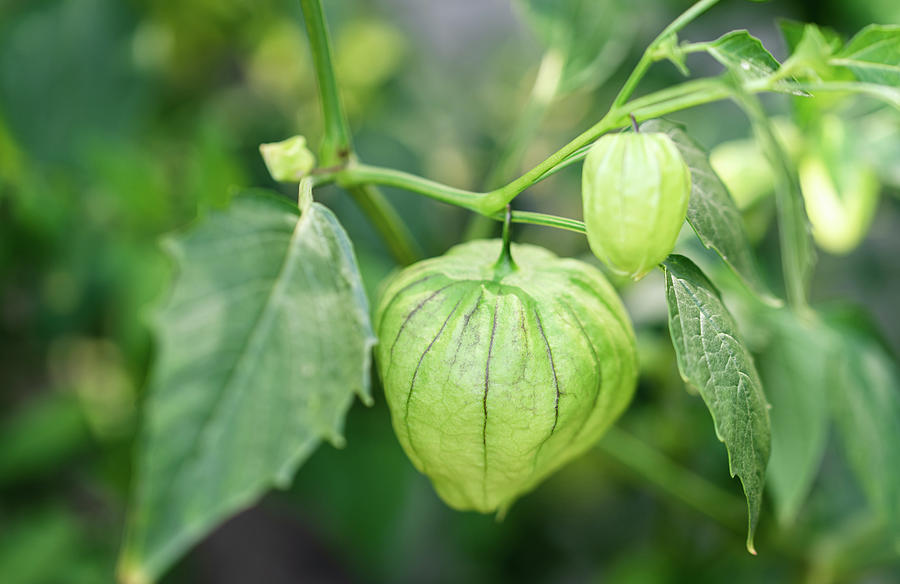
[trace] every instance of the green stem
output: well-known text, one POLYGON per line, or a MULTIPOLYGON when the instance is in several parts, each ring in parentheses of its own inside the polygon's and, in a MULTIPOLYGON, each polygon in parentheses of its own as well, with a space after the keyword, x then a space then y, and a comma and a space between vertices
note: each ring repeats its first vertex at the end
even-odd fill
MULTIPOLYGON (((687 82, 648 95, 611 110, 597 123, 539 164, 514 181, 490 193, 490 203, 498 206, 486 209, 491 213, 495 212, 525 189, 549 175, 559 165, 567 161, 608 131, 625 127, 631 124, 629 115, 633 115, 640 120, 653 118, 726 98, 732 95, 723 82, 717 79, 702 79, 687 82)), ((756 91, 765 89, 761 86, 756 91)))
POLYGON ((527 145, 537 133, 549 107, 557 95, 562 77, 564 61, 558 51, 550 50, 543 57, 527 102, 508 142, 488 176, 485 183, 489 189, 495 189, 503 185, 505 181, 515 176, 515 171, 524 155, 527 145))
MULTIPOLYGON (((573 219, 535 212, 525 211, 511 211, 511 223, 529 224, 557 228, 582 234, 586 234, 584 222, 573 219)), ((495 220, 502 221, 503 217, 500 215, 494 215, 490 217, 495 220)))
MULTIPOLYGON (((491 193, 480 193, 455 188, 399 170, 355 163, 338 173, 338 184, 350 190, 363 186, 375 184, 394 187, 421 194, 433 199, 475 211, 497 221, 505 221, 505 211, 490 213, 483 210, 483 204, 491 193)), ((554 227, 585 234, 585 228, 583 222, 568 218, 527 211, 511 211, 511 222, 554 227)))
POLYGON ((565 168, 582 160, 586 157, 591 148, 592 144, 589 144, 580 148, 561 162, 549 170, 542 174, 539 180, 544 180, 549 177, 565 168))
MULTIPOLYGON (((484 215, 493 215, 498 213, 522 191, 556 171, 557 166, 574 162, 570 158, 581 155, 589 145, 606 132, 630 125, 630 113, 642 120, 657 117, 673 112, 731 97, 733 91, 719 79, 703 79, 688 82, 644 96, 629 103, 623 108, 611 110, 600 121, 523 175, 501 188, 488 192, 478 192, 459 189, 402 171, 356 163, 351 163, 334 176, 342 186, 369 183, 397 187, 421 194, 440 201, 462 207, 484 215)), ((751 91, 764 91, 768 86, 750 86, 751 91)))
POLYGON ((324 14, 319 0, 300 0, 302 10, 309 39, 322 107, 324 123, 324 134, 320 151, 320 165, 327 166, 341 164, 350 156, 352 147, 349 129, 341 104, 333 66, 330 42, 324 14))
MULTIPOLYGON (((484 202, 490 194, 459 189, 409 173, 398 170, 356 163, 352 163, 336 175, 338 184, 345 187, 349 187, 362 184, 375 184, 399 188, 425 195, 436 200, 466 208, 484 214, 484 202)), ((505 202, 498 206, 503 207, 505 202)))
POLYGON ((655 113, 662 105, 669 111, 676 111, 684 108, 680 104, 686 100, 691 102, 706 103, 730 97, 731 93, 729 88, 719 78, 706 78, 686 81, 668 88, 654 92, 628 102, 621 110, 633 114, 639 118, 645 118, 657 117, 662 114, 655 113))
POLYGON ((642 55, 638 63, 632 71, 614 101, 612 107, 614 108, 622 106, 632 94, 643 77, 654 61, 654 51, 669 35, 675 34, 706 11, 716 4, 720 0, 700 0, 694 4, 671 23, 651 42, 642 55))
MULTIPOLYGON (((325 131, 320 156, 322 167, 335 166, 341 168, 332 175, 319 177, 317 185, 335 179, 340 184, 353 190, 352 194, 385 239, 397 260, 407 264, 415 254, 415 244, 399 217, 384 197, 370 185, 381 184, 406 189, 489 216, 498 213, 520 193, 530 186, 580 159, 589 145, 606 132, 629 125, 631 120, 629 116, 646 119, 722 99, 730 95, 719 80, 693 80, 624 104, 652 62, 652 51, 667 35, 675 33, 715 4, 719 0, 700 0, 664 29, 650 46, 618 95, 612 108, 600 121, 523 175, 502 187, 483 193, 456 188, 400 171, 355 163, 349 131, 340 101, 332 64, 330 44, 320 0, 300 0, 310 40, 325 122, 325 131)), ((546 72, 555 61, 548 54, 544 62, 532 93, 532 102, 542 105, 541 113, 558 89, 558 70, 553 76, 546 72)), ((518 220, 580 231, 584 228, 573 220, 535 214, 525 215, 518 214, 518 220)), ((514 147, 507 156, 512 160, 519 147, 514 147)), ((505 168, 504 164, 498 166, 497 175, 505 168)), ((750 91, 765 90, 761 87, 750 91)))
MULTIPOLYGON (((617 426, 612 426, 598 444, 598 449, 606 456, 616 461, 636 476, 659 492, 680 502, 706 515, 737 535, 743 535, 746 528, 744 513, 745 505, 743 500, 675 462, 654 447, 617 426)), ((894 559, 896 551, 885 545, 883 524, 863 519, 850 522, 816 542, 813 534, 807 531, 783 530, 773 534, 767 543, 772 550, 797 562, 812 562, 812 572, 819 577, 807 578, 807 584, 824 584, 831 575, 842 581, 861 567, 883 560, 894 559)))
POLYGON ((348 192, 371 222, 388 247, 389 251, 396 261, 402 265, 409 265, 422 257, 422 253, 411 233, 392 205, 375 186, 368 184, 359 184, 347 188, 348 192))
MULTIPOLYGON (((564 65, 564 58, 558 51, 551 49, 546 52, 542 58, 537 74, 522 112, 518 117, 510 138, 495 162, 485 181, 486 188, 495 189, 503 185, 514 174, 524 155, 527 145, 537 133, 549 107, 558 94, 564 65)), ((465 241, 490 237, 494 231, 494 223, 490 218, 483 215, 475 215, 470 218, 463 237, 465 241)))
POLYGON ((808 310, 807 297, 815 257, 810 235, 806 213, 796 174, 790 162, 790 158, 775 135, 771 122, 756 97, 738 90, 733 90, 734 100, 748 115, 762 149, 772 167, 775 177, 776 210, 781 250, 782 269, 788 303, 797 311, 803 313, 808 310))
POLYGON ((511 210, 510 205, 507 205, 504 215, 502 233, 502 248, 500 256, 494 267, 495 279, 499 281, 508 274, 518 269, 511 255, 511 210))
POLYGON ((603 134, 624 125, 619 119, 618 124, 612 121, 616 118, 612 110, 596 124, 580 135, 523 175, 504 186, 489 193, 495 206, 486 210, 492 213, 498 211, 497 204, 501 207, 510 201, 527 188, 540 181, 544 174, 562 162, 582 148, 592 143, 603 134))
MULTIPOLYGON (((342 167, 354 159, 350 130, 340 99, 338 87, 334 72, 331 47, 328 31, 320 0, 300 0, 311 50, 323 114, 324 132, 319 155, 320 167, 342 167)), ((421 253, 410 231, 390 203, 376 187, 368 185, 357 185, 349 189, 350 194, 384 240, 394 259, 402 265, 406 265, 421 257, 421 253)), ((320 177, 315 184, 323 184, 327 179, 320 177)))
POLYGON ((746 527, 743 515, 744 505, 742 500, 674 462, 666 456, 629 433, 613 425, 599 443, 598 448, 609 457, 614 459, 661 492, 708 516, 735 533, 742 534, 746 527))
POLYGON ((829 93, 851 93, 862 94, 882 101, 900 110, 900 98, 894 90, 890 87, 873 83, 855 82, 830 82, 808 83, 797 83, 793 84, 793 88, 810 93, 812 95, 822 92, 829 93))
MULTIPOLYGON (((664 103, 666 107, 675 107, 684 109, 712 101, 729 97, 731 92, 717 79, 702 79, 683 83, 668 89, 660 91, 632 101, 628 104, 635 118, 651 119, 665 114, 659 112, 659 106, 664 103)), ((561 162, 542 174, 539 180, 543 180, 565 168, 585 158, 589 152, 591 143, 578 149, 561 162)))
POLYGON ((809 556, 808 569, 805 579, 806 584, 828 584, 835 581, 851 581, 853 575, 881 564, 896 561, 898 552, 891 543, 891 538, 886 536, 887 531, 883 520, 868 511, 857 516, 850 517, 835 529, 831 530, 813 542, 807 555, 809 556))

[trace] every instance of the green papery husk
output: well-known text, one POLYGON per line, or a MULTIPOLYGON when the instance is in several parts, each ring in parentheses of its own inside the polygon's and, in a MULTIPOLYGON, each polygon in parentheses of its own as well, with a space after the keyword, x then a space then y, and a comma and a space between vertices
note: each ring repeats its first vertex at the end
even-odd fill
POLYGON ((534 488, 552 472, 593 445, 630 402, 635 386, 637 370, 635 340, 631 324, 618 296, 599 270, 577 260, 561 259, 545 249, 529 245, 513 245, 514 270, 496 270, 501 240, 470 242, 453 248, 443 256, 417 263, 397 274, 383 290, 376 316, 379 340, 375 356, 398 439, 416 468, 430 477, 437 492, 452 508, 490 512, 508 507, 516 498, 534 488))

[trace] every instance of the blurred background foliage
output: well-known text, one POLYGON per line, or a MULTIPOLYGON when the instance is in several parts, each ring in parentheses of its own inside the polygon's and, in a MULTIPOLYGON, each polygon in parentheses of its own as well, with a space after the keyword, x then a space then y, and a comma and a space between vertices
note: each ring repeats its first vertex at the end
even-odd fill
MULTIPOLYGON (((123 521, 140 400, 153 348, 144 317, 169 284, 171 267, 158 248, 158 238, 226 205, 238 186, 273 187, 256 146, 302 132, 314 141, 320 134, 320 117, 298 3, 291 0, 3 0, 0 11, 0 582, 10 584, 111 582, 123 521)), ((230 521, 184 560, 165 582, 678 582, 899 581, 898 552, 870 539, 854 513, 863 497, 830 437, 812 496, 793 525, 779 528, 768 504, 754 558, 743 550, 744 509, 738 482, 727 478, 725 454, 701 402, 684 393, 667 337, 662 278, 650 277, 622 291, 638 329, 642 369, 638 397, 621 424, 673 460, 715 484, 726 495, 717 522, 653 486, 617 459, 636 445, 617 442, 580 459, 516 505, 505 521, 452 511, 439 502, 424 477, 414 471, 395 441, 383 401, 350 411, 345 450, 323 447, 300 471, 293 486, 230 521)), ((360 156, 368 162, 401 168, 461 187, 475 188, 507 177, 491 175, 523 112, 541 59, 541 45, 508 0, 329 0, 326 6, 334 38, 338 73, 360 156)), ((851 251, 838 233, 833 255, 822 251, 813 289, 815 302, 865 305, 886 336, 885 351, 895 354, 900 344, 900 247, 896 119, 860 118, 888 138, 867 157, 884 187, 858 210, 872 222, 866 237, 851 251)), ((600 116, 648 40, 689 2, 677 0, 638 0, 622 20, 629 33, 620 37, 604 84, 568 92, 534 121, 536 135, 509 173, 538 161, 600 116)), ((774 22, 777 16, 820 23, 848 36, 869 22, 900 23, 900 6, 893 0, 782 0, 762 5, 730 0, 689 28, 684 37, 706 41, 734 28, 747 28, 782 58, 786 50, 774 22)), ((388 192, 428 255, 439 254, 462 238, 468 213, 402 192, 388 192)), ((319 193, 352 235, 370 296, 394 265, 378 237, 343 192, 331 187, 319 193)), ((729 141, 717 154, 727 168, 729 148, 742 158, 754 156, 739 140, 750 135, 745 118, 728 103, 675 115, 708 148, 729 141)), ((745 177, 749 192, 737 193, 769 279, 779 280, 771 197, 745 177)), ((579 173, 575 166, 536 186, 517 201, 518 207, 580 218, 579 173)), ((524 226, 515 235, 570 256, 589 257, 583 236, 524 226)), ((828 150, 822 157, 842 156, 834 133, 862 136, 856 127, 824 129, 832 138, 809 135, 802 126, 802 107, 774 98, 766 106, 794 118, 807 143, 828 150)), ((653 68, 647 88, 678 81, 678 71, 665 63, 653 68)), ((716 73, 717 66, 700 57, 689 63, 697 73, 716 73)))

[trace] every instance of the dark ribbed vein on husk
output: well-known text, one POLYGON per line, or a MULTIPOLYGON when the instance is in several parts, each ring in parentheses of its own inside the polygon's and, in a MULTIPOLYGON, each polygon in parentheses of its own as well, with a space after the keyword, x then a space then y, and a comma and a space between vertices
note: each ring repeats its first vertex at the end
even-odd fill
POLYGON ((460 299, 450 312, 437 333, 421 355, 419 359, 410 382, 410 388, 407 397, 405 407, 404 421, 407 431, 408 440, 411 448, 418 454, 413 444, 412 435, 409 422, 409 411, 411 398, 418 375, 419 370, 425 357, 440 337, 451 319, 462 302, 463 298, 460 299))
POLYGON ((456 349, 454 350, 453 357, 447 368, 449 372, 456 363, 461 346, 463 340, 471 318, 478 308, 483 297, 484 293, 483 288, 476 300, 474 307, 463 318, 463 326, 458 337, 456 349))
POLYGON ((400 327, 392 343, 390 351, 390 360, 393 361, 393 353, 396 345, 405 328, 415 314, 427 304, 445 290, 461 282, 452 282, 440 288, 424 299, 407 315, 400 327))
POLYGON ((416 280, 404 286, 392 295, 386 306, 381 311, 380 318, 377 330, 381 331, 388 313, 393 306, 402 296, 406 292, 417 285, 430 280, 440 275, 437 273, 431 273, 424 277, 416 280))
POLYGON ((581 434, 595 411, 603 385, 603 368, 598 355, 591 338, 577 314, 568 302, 563 300, 560 305, 567 311, 574 321, 588 345, 597 369, 598 381, 595 393, 588 414, 583 420, 580 428, 574 433, 570 444, 575 442, 581 434))
POLYGON ((487 461, 488 457, 486 440, 488 412, 487 401, 489 391, 490 375, 490 366, 492 355, 497 322, 497 311, 499 303, 499 295, 495 297, 495 303, 493 311, 491 334, 489 343, 485 369, 483 400, 483 427, 482 431, 483 445, 483 478, 482 482, 483 496, 483 502, 487 503, 487 461))
POLYGON ((551 436, 557 427, 559 415, 559 408, 560 392, 559 383, 551 348, 550 347, 549 342, 545 334, 540 315, 537 309, 535 307, 534 312, 540 335, 544 342, 547 354, 550 364, 556 393, 555 402, 555 413, 554 422, 550 432, 551 436))

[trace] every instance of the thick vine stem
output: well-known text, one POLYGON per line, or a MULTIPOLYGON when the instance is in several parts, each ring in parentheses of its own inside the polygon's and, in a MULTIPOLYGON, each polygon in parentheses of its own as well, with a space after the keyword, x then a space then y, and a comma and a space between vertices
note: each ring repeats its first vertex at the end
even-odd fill
POLYGON ((706 11, 716 4, 720 0, 700 0, 690 7, 663 30, 651 43, 644 52, 614 100, 613 108, 623 105, 635 90, 638 84, 654 61, 654 52, 669 35, 675 34, 706 11))
MULTIPOLYGON (((526 103, 514 126, 508 141, 493 165, 485 181, 485 186, 489 189, 495 189, 503 185, 505 181, 515 176, 515 170, 521 163, 527 144, 536 136, 550 106, 558 95, 565 62, 564 57, 556 49, 550 49, 544 54, 526 103)), ((493 223, 489 217, 475 214, 470 219, 463 236, 464 241, 489 237, 493 231, 493 223)))
MULTIPOLYGON (((338 87, 334 72, 329 35, 320 0, 300 0, 311 49, 323 113, 324 133, 319 155, 320 164, 324 167, 339 170, 355 159, 349 127, 340 99, 338 87)), ((407 227, 391 204, 375 186, 359 184, 347 190, 383 238, 395 260, 402 265, 407 265, 417 260, 421 255, 419 248, 407 227)), ((316 185, 328 182, 325 176, 316 178, 316 185)))
MULTIPOLYGON (((408 190, 491 217, 501 213, 506 205, 527 188, 583 157, 591 144, 605 133, 628 126, 633 118, 639 121, 662 116, 674 112, 732 97, 733 92, 726 82, 717 78, 693 80, 619 104, 627 99, 631 92, 645 71, 636 69, 617 98, 616 103, 601 120, 540 163, 516 179, 501 187, 487 192, 479 192, 456 188, 398 170, 371 166, 356 162, 351 153, 345 158, 343 166, 331 176, 321 178, 323 182, 333 180, 347 188, 363 185, 384 185, 408 190)), ((717 2, 719 0, 699 0, 660 34, 650 47, 654 47, 666 36, 679 30, 717 2)), ((340 111, 336 95, 331 95, 330 90, 323 90, 323 109, 340 111)), ((336 87, 331 70, 318 71, 320 58, 317 62, 317 75, 321 76, 320 87, 336 87)), ((307 16, 307 20, 324 25, 318 0, 301 0, 304 6, 315 5, 314 18, 307 16)), ((556 217, 557 221, 539 223, 576 231, 581 230, 571 221, 556 217)), ((748 93, 770 90, 769 84, 761 81, 743 88, 748 93)), ((311 31, 314 52, 317 38, 327 46, 327 36, 323 34, 314 37, 311 31)), ((645 55, 650 60, 652 52, 648 49, 645 55)), ((335 114, 331 120, 344 118, 335 114)), ((345 125, 334 122, 336 127, 345 125)))
POLYGON ((340 164, 350 156, 352 149, 351 137, 340 99, 332 61, 332 55, 328 31, 320 0, 300 0, 301 7, 309 40, 322 105, 324 124, 324 135, 319 154, 320 163, 325 166, 340 164))
POLYGON ((789 158, 776 136, 759 100, 746 92, 734 89, 731 97, 747 115, 750 120, 762 149, 770 163, 776 178, 776 207, 778 229, 781 251, 782 269, 788 302, 797 313, 808 316, 808 290, 815 258, 804 204, 795 173, 786 162, 789 158))
POLYGON ((409 173, 399 170, 368 165, 354 162, 336 174, 336 180, 339 185, 346 188, 362 184, 375 184, 394 187, 425 195, 436 200, 451 204, 472 210, 482 214, 489 214, 502 210, 508 201, 498 202, 496 196, 491 198, 491 193, 482 193, 456 188, 409 173))
MULTIPOLYGON (((558 55, 550 51, 544 57, 528 106, 525 119, 529 120, 520 130, 511 147, 501 159, 504 164, 497 166, 488 183, 489 187, 494 188, 494 180, 505 172, 508 164, 515 160, 516 150, 526 132, 534 132, 538 126, 534 120, 540 119, 559 87, 561 69, 558 60, 558 55)), ((610 113, 624 105, 654 60, 653 55, 656 48, 670 35, 679 31, 718 2, 720 0, 699 0, 664 29, 645 50, 640 60, 615 98, 610 113)), ((561 163, 586 146, 584 144, 567 150, 571 143, 564 148, 567 152, 553 165, 538 174, 534 169, 528 173, 537 175, 532 183, 542 180, 563 167, 582 158, 578 158, 564 164, 561 163)), ((507 197, 512 191, 512 196, 507 202, 524 190, 519 182, 517 192, 508 185, 501 189, 507 197)), ((634 107, 628 115, 632 122, 636 126, 634 107)), ((597 128, 599 124, 581 136, 577 140, 597 128)), ((481 228, 473 228, 473 233, 481 233, 481 228)), ((598 132, 588 144, 600 136, 598 132)))
MULTIPOLYGON (((542 180, 554 172, 557 166, 569 163, 568 159, 582 152, 586 153, 586 148, 601 136, 610 131, 626 127, 631 124, 632 115, 639 121, 662 116, 674 112, 728 98, 731 94, 725 83, 718 79, 701 79, 687 82, 643 96, 620 107, 611 109, 601 120, 539 164, 514 181, 490 193, 494 198, 491 202, 500 205, 488 210, 492 213, 502 210, 502 206, 533 184, 542 180)), ((766 90, 767 86, 762 85, 748 89, 753 92, 766 90)))
MULTIPOLYGON (((492 216, 502 212, 505 206, 524 190, 555 172, 560 167, 573 163, 572 158, 583 155, 590 144, 607 132, 626 127, 631 124, 631 114, 640 120, 657 117, 673 112, 731 97, 732 93, 726 83, 718 79, 701 79, 683 83, 645 96, 628 103, 625 107, 611 110, 596 124, 520 177, 500 188, 487 192, 478 192, 455 188, 407 172, 351 162, 333 177, 342 187, 368 183, 396 187, 418 193, 443 202, 459 206, 484 215, 492 216)), ((750 91, 764 91, 767 85, 749 87, 750 91)))
POLYGON ((402 265, 410 265, 422 257, 422 252, 408 228, 384 194, 373 185, 361 184, 347 188, 348 192, 371 222, 384 241, 395 260, 402 265))

